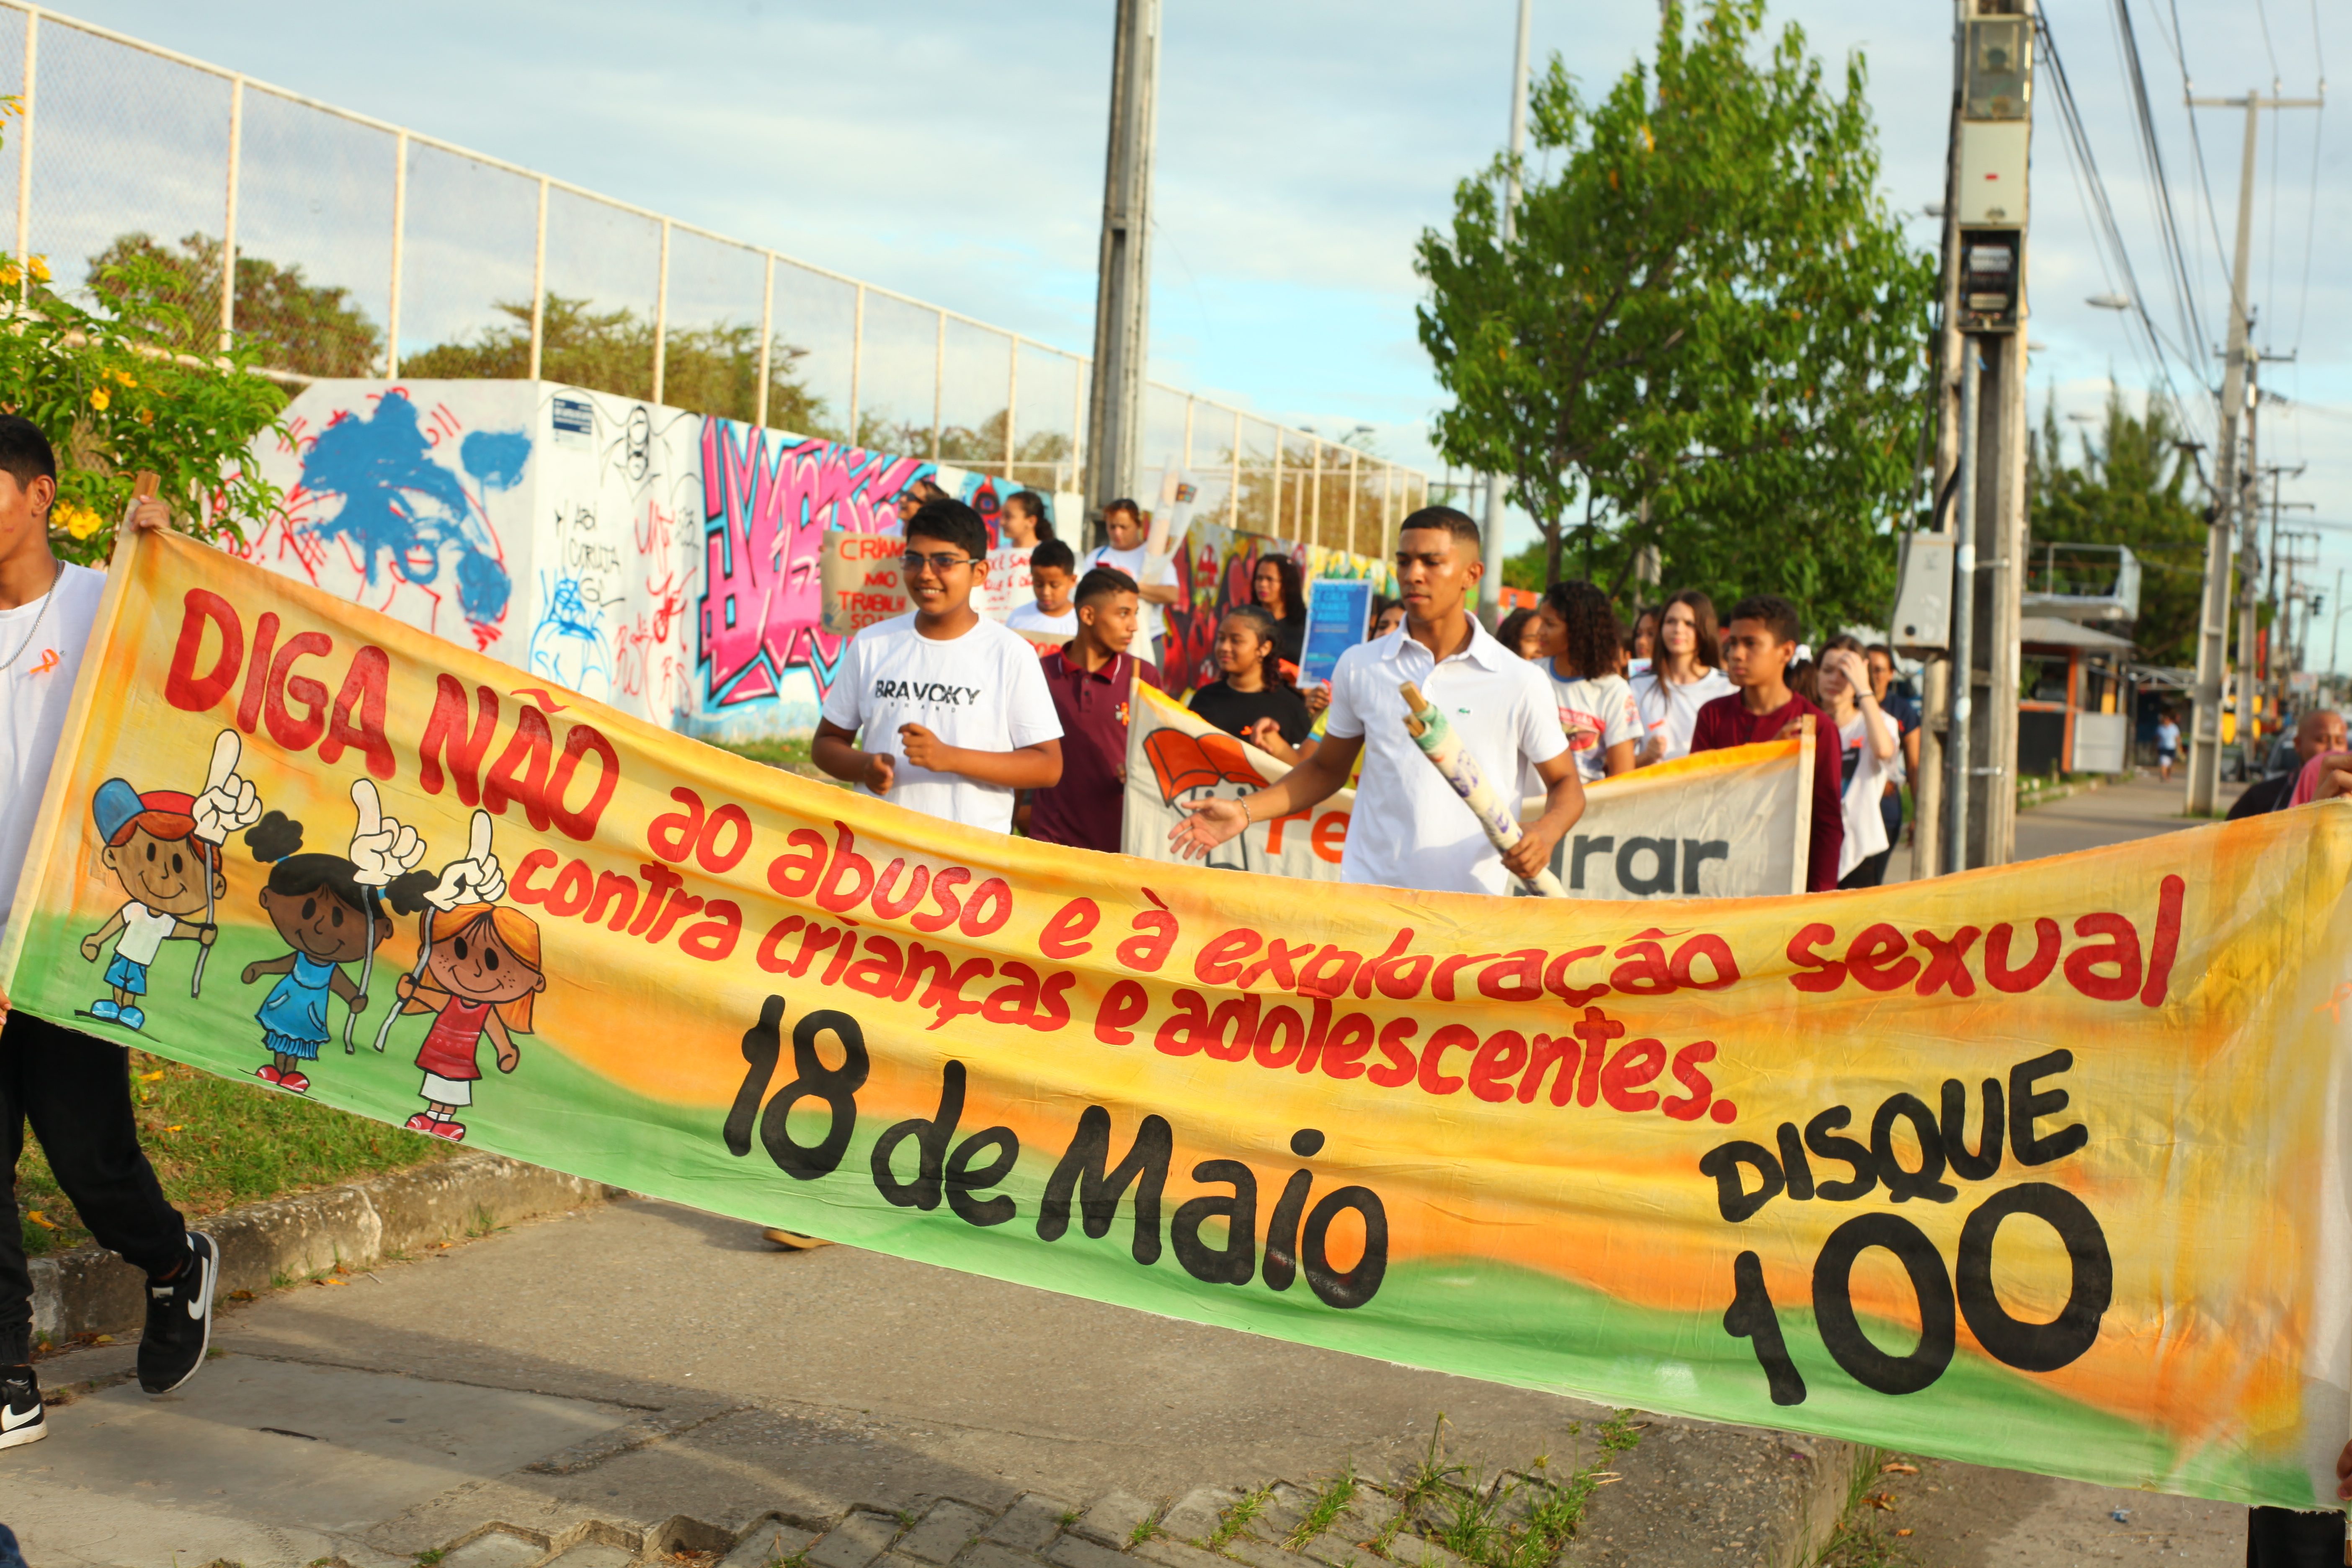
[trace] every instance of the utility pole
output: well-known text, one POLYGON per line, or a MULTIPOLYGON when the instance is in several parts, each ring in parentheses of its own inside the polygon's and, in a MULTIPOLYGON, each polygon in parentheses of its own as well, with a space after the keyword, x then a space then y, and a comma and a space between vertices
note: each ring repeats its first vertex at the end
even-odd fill
MULTIPOLYGON (((2259 115, 2262 109, 2320 108, 2325 99, 2265 98, 2252 89, 2241 99, 2185 98, 2189 107, 2243 107, 2245 121, 2215 477, 2201 607, 2195 703, 2186 780, 2186 809, 2191 816, 2210 816, 2214 811, 2218 789, 2230 594, 2231 524, 2239 520, 2250 537, 2249 502, 2242 486, 2238 426, 2248 381, 2247 342, 2250 327, 2247 291, 2259 115)), ((2242 626, 2240 725, 2246 728, 2252 721, 2252 634, 2242 626)), ((2242 605, 2242 615, 2251 622, 2251 605, 2242 605)))
POLYGON ((2018 653, 2025 523, 2025 266, 2034 16, 2032 0, 1957 0, 1955 75, 1945 216, 1942 329, 1937 346, 1937 406, 1931 492, 1939 504, 1931 532, 1913 535, 1897 603, 1915 602, 1911 575, 1941 571, 1948 579, 1949 628, 1889 626, 1899 644, 1927 658, 1914 865, 1920 875, 2006 862, 2013 848, 2018 653))
MULTIPOLYGON (((1521 194, 1518 169, 1525 149, 1532 0, 1519 0, 1508 121, 1508 170, 1501 219, 1502 241, 1507 253, 1516 240, 1516 209, 1521 194)), ((1486 567, 1478 588, 1478 612, 1490 626, 1499 622, 1503 579, 1505 516, 1502 477, 1489 474, 1486 489, 1482 550, 1486 567)))
POLYGON ((1085 458, 1096 511, 1109 501, 1135 493, 1148 362, 1150 194, 1155 140, 1160 0, 1118 0, 1092 375, 1085 458))
MULTIPOLYGON (((2237 574, 2239 587, 2238 670, 2235 681, 2236 735, 2242 752, 2241 779, 2251 782, 2260 778, 2263 644, 2259 621, 2261 575, 2258 430, 2260 353, 2248 344, 2245 369, 2246 429, 2243 465, 2237 477, 2239 525, 2237 574)), ((2269 648, 2273 662, 2277 652, 2274 636, 2269 648)), ((2252 331, 2250 307, 2248 331, 2252 331)))

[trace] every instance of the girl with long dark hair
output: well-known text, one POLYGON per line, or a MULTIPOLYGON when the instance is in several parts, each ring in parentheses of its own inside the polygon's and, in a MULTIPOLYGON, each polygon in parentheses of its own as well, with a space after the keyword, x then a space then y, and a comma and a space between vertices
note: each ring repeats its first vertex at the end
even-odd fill
POLYGON ((1687 588, 1672 595, 1660 609, 1655 656, 1650 668, 1635 675, 1631 684, 1645 729, 1645 739, 1637 761, 1643 764, 1677 758, 1689 753, 1698 709, 1706 702, 1729 694, 1735 689, 1720 668, 1719 633, 1716 612, 1706 593, 1687 588))

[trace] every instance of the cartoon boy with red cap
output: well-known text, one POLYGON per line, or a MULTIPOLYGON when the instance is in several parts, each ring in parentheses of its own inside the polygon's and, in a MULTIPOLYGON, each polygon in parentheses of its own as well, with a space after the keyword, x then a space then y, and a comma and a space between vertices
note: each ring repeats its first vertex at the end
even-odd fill
POLYGON ((192 939, 209 949, 218 933, 212 918, 213 904, 227 891, 220 868, 220 847, 231 829, 247 825, 259 815, 252 786, 233 772, 237 753, 233 731, 216 742, 212 773, 201 796, 175 791, 140 792, 124 779, 110 779, 100 785, 91 800, 94 819, 106 846, 100 859, 129 894, 129 901, 80 944, 83 957, 94 963, 110 938, 115 940, 115 953, 104 974, 110 995, 91 1004, 88 1016, 141 1030, 150 967, 166 939, 192 939))

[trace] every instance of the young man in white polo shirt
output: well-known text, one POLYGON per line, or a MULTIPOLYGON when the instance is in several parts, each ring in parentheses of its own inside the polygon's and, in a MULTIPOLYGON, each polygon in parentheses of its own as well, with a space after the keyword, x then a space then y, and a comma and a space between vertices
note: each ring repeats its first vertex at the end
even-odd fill
POLYGON ((1466 611, 1465 597, 1483 574, 1478 526, 1459 510, 1433 506, 1411 514, 1402 524, 1396 558, 1406 619, 1398 631, 1348 650, 1334 670, 1325 742, 1279 783, 1240 799, 1202 802, 1170 836, 1179 855, 1198 858, 1250 826, 1307 810, 1344 786, 1360 753, 1368 749, 1340 866, 1346 881, 1433 890, 1502 894, 1548 864, 1554 847, 1582 813, 1584 795, 1549 683, 1541 672, 1495 640, 1466 611), (1402 685, 1409 680, 1440 708, 1490 780, 1507 786, 1531 764, 1547 790, 1545 808, 1507 857, 1497 853, 1470 809, 1419 750, 1406 729, 1402 685))

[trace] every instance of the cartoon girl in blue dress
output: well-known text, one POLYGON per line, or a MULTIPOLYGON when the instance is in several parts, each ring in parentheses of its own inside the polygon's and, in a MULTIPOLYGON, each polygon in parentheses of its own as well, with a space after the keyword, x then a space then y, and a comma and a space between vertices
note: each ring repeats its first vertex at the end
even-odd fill
MULTIPOLYGON (((394 921, 377 889, 362 886, 352 859, 324 853, 300 853, 302 826, 273 810, 245 836, 257 860, 274 863, 259 901, 290 950, 283 957, 247 964, 241 978, 248 986, 265 975, 281 975, 256 1015, 271 1060, 256 1069, 262 1081, 300 1094, 311 1087, 305 1068, 332 1035, 328 1021, 330 997, 340 997, 354 1015, 366 1009, 368 999, 341 966, 362 961, 393 934, 394 921)), ((389 891, 403 896, 409 889, 397 886, 389 891)))

